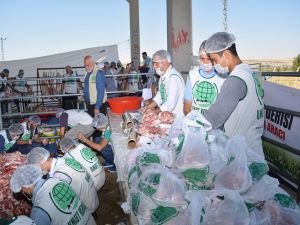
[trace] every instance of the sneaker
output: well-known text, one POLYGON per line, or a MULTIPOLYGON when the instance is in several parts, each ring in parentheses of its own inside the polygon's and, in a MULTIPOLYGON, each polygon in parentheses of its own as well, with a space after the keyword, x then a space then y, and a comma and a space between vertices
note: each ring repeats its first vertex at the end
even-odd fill
POLYGON ((117 171, 116 172, 116 168, 114 165, 113 167, 109 167, 107 168, 108 172, 112 173, 116 173, 117 171))
POLYGON ((114 167, 114 164, 112 163, 104 162, 102 165, 103 168, 109 168, 114 167))

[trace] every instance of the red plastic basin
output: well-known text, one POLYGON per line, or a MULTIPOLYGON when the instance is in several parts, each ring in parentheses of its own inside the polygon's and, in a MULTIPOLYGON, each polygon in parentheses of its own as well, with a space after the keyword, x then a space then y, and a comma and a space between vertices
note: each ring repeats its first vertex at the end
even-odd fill
POLYGON ((134 111, 140 109, 141 105, 141 101, 142 99, 141 97, 133 96, 126 97, 128 96, 124 97, 120 97, 108 99, 107 101, 109 105, 109 106, 113 113, 122 114, 126 112, 127 111, 134 111))

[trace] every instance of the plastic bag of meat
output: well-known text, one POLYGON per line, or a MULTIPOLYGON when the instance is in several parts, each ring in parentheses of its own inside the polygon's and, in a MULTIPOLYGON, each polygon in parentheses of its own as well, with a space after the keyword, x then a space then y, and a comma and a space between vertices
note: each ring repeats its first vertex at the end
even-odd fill
POLYGON ((191 224, 191 221, 189 216, 183 211, 181 211, 173 207, 167 207, 159 205, 157 208, 151 210, 151 225, 187 225, 191 224))
POLYGON ((188 191, 185 196, 185 197, 189 202, 188 208, 187 209, 189 214, 191 218, 191 224, 194 225, 201 225, 203 224, 205 215, 207 210, 210 206, 210 199, 206 196, 200 191, 188 191))
POLYGON ((275 201, 280 211, 280 218, 277 222, 278 225, 299 225, 300 217, 300 210, 295 200, 290 197, 285 191, 280 188, 277 189, 278 193, 274 195, 273 199, 269 202, 274 202, 275 201))
POLYGON ((210 156, 211 157, 210 168, 210 172, 216 175, 217 174, 227 165, 229 156, 226 146, 229 139, 228 138, 223 132, 219 131, 214 131, 214 132, 208 135, 209 136, 211 140, 209 144, 208 143, 210 156))
POLYGON ((146 196, 151 197, 152 197, 153 194, 156 193, 158 186, 160 182, 161 174, 161 167, 159 166, 151 166, 142 174, 138 182, 138 190, 145 194, 146 196))
POLYGON ((8 219, 18 215, 29 215, 31 207, 22 195, 15 195, 11 192, 10 187, 10 179, 13 173, 16 169, 18 167, 26 162, 26 156, 18 152, 13 152, 15 153, 10 153, 0 154, 0 182, 1 186, 0 193, 0 217, 8 219))
POLYGON ((162 111, 164 112, 160 112, 158 115, 158 119, 159 119, 161 123, 166 124, 172 124, 174 121, 174 114, 168 111, 162 111))
POLYGON ((208 150, 208 146, 204 138, 204 134, 202 129, 200 128, 194 128, 190 127, 192 128, 185 128, 185 136, 183 144, 182 149, 177 158, 176 163, 177 168, 183 170, 191 168, 203 168, 209 165, 210 159, 209 153, 208 150))
POLYGON ((157 187, 157 191, 152 195, 152 198, 160 205, 165 206, 169 206, 179 208, 186 208, 187 206, 187 202, 184 198, 186 191, 186 189, 185 185, 181 179, 176 176, 166 168, 163 168, 161 171, 160 181, 157 187))
POLYGON ((244 193, 249 190, 252 185, 252 178, 249 170, 247 164, 247 159, 246 152, 248 147, 245 143, 245 139, 242 136, 236 135, 229 140, 226 147, 229 154, 229 158, 228 165, 220 171, 217 175, 215 179, 215 189, 229 189, 238 191, 240 193, 244 193))
POLYGON ((249 170, 251 174, 253 183, 257 183, 263 177, 268 173, 269 169, 268 165, 263 156, 260 155, 254 151, 249 148, 247 150, 247 163, 249 170))
POLYGON ((203 224, 208 225, 230 225, 249 225, 249 213, 247 207, 239 193, 236 191, 225 189, 221 190, 217 190, 211 193, 209 196, 211 203, 210 207, 207 209, 203 224))
POLYGON ((277 192, 279 186, 279 182, 278 180, 267 175, 265 175, 260 181, 255 184, 244 194, 243 195, 245 202, 249 203, 253 203, 265 201, 271 199, 277 192))

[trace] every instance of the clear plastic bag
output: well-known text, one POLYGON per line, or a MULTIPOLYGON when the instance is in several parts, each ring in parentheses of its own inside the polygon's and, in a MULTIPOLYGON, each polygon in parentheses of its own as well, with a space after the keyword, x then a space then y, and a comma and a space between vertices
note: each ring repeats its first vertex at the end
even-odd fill
POLYGON ((263 156, 260 155, 254 151, 249 148, 247 150, 247 163, 250 173, 251 174, 253 183, 257 183, 262 177, 268 173, 269 169, 268 165, 263 156))
POLYGON ((243 199, 244 197, 245 202, 249 203, 253 203, 265 201, 271 199, 277 192, 279 184, 279 182, 278 180, 267 175, 265 175, 262 179, 251 187, 247 192, 243 194, 243 199))
POLYGON ((157 206, 150 198, 146 196, 142 193, 136 190, 131 190, 128 196, 127 202, 128 202, 132 212, 138 217, 145 221, 150 221, 151 215, 151 210, 157 207, 157 206))
POLYGON ((156 165, 148 168, 145 171, 141 176, 137 184, 138 190, 145 194, 146 196, 150 197, 157 192, 158 186, 161 180, 161 172, 162 168, 158 165, 156 165))
POLYGON ((187 207, 187 203, 184 197, 186 192, 186 188, 183 181, 167 169, 164 167, 161 171, 161 174, 160 181, 157 187, 157 191, 152 195, 152 198, 158 203, 163 206, 168 206, 185 208, 187 207))
POLYGON ((204 138, 203 130, 198 128, 185 128, 185 136, 182 149, 178 156, 176 160, 176 164, 177 168, 184 170, 186 169, 193 168, 203 168, 209 165, 210 161, 210 158, 208 150, 208 146, 204 138))
POLYGON ((210 166, 210 172, 214 174, 217 174, 227 165, 229 156, 226 146, 228 142, 228 137, 222 132, 218 130, 215 130, 208 135, 208 136, 210 140, 209 147, 209 151, 211 159, 210 166))
POLYGON ((174 207, 167 207, 159 205, 157 208, 151 210, 151 225, 189 225, 191 224, 190 219, 187 214, 183 211, 180 211, 174 207))
POLYGON ((246 151, 248 148, 244 138, 242 136, 236 135, 229 140, 226 147, 229 154, 229 161, 227 166, 220 171, 217 175, 215 179, 215 189, 229 189, 238 191, 240 193, 245 193, 252 185, 252 178, 248 168, 247 163, 246 151))
POLYGON ((211 204, 206 213, 203 224, 208 225, 236 225, 249 225, 249 215, 248 210, 245 203, 244 203, 243 199, 237 191, 229 190, 222 190, 214 191, 209 197, 211 200, 211 204))
POLYGON ((201 225, 203 224, 205 215, 207 210, 210 206, 210 199, 201 192, 199 191, 188 191, 185 196, 185 198, 189 201, 189 205, 187 209, 188 212, 191 218, 191 225, 201 225))

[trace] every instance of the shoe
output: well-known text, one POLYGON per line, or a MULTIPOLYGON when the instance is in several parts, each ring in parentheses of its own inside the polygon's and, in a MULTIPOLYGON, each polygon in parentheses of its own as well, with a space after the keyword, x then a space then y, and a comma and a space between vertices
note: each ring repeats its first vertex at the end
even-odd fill
POLYGON ((116 167, 114 166, 110 167, 107 168, 108 172, 112 173, 116 173, 117 171, 116 172, 116 167))
POLYGON ((103 168, 109 168, 114 167, 114 164, 112 163, 104 162, 102 165, 103 168))

